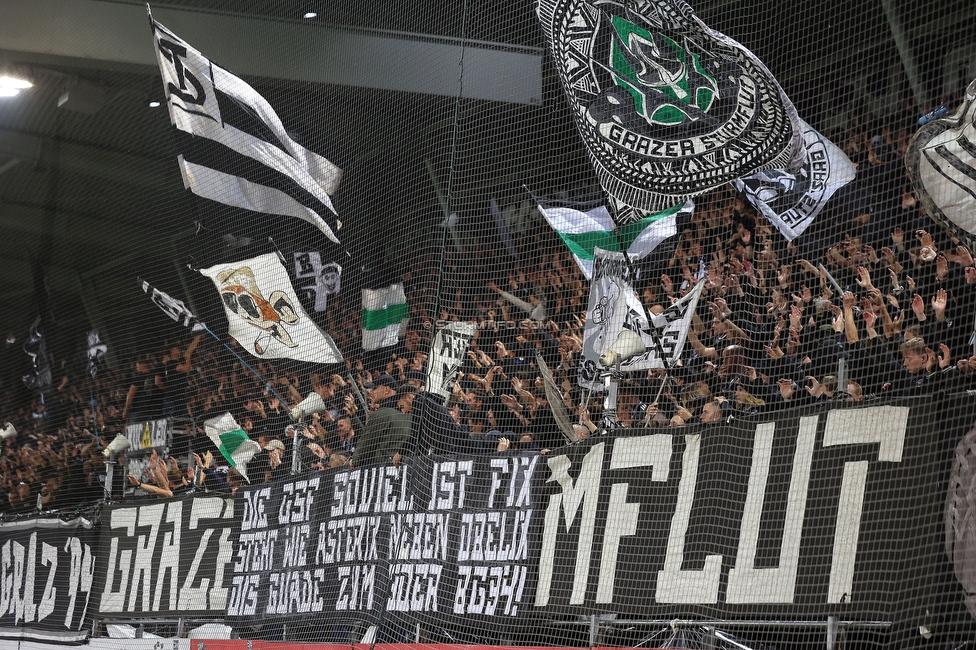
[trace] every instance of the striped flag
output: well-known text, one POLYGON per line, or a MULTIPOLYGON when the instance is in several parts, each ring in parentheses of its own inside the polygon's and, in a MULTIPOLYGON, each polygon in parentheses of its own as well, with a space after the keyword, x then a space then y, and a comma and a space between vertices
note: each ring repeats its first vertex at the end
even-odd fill
POLYGON ((364 350, 369 351, 394 345, 404 336, 409 317, 409 311, 402 282, 378 290, 362 289, 362 330, 363 334, 362 345, 364 350))
MULTIPOLYGON (((617 252, 621 250, 614 230, 614 222, 605 206, 601 205, 585 211, 577 207, 558 206, 545 208, 540 205, 539 210, 570 251, 586 278, 590 280, 593 274, 594 248, 617 252)), ((658 213, 647 215, 620 228, 619 234, 632 260, 642 259, 657 248, 662 241, 677 234, 679 227, 689 220, 694 209, 694 202, 690 200, 658 213)))
POLYGON ((294 142, 270 104, 244 81, 215 64, 163 26, 151 19, 157 55, 172 122, 177 129, 202 138, 203 142, 194 141, 178 159, 185 187, 201 197, 255 212, 295 217, 314 225, 334 242, 339 243, 336 232, 341 227, 329 196, 337 190, 342 171, 329 161, 294 142))
POLYGON ((147 282, 139 279, 140 284, 143 290, 157 306, 173 320, 180 324, 191 329, 193 333, 201 332, 207 329, 206 325, 191 312, 181 300, 172 297, 168 294, 154 287, 147 282))
POLYGON ((261 449, 258 443, 250 439, 230 413, 226 413, 221 416, 209 419, 204 421, 204 429, 208 437, 212 440, 228 463, 234 468, 248 481, 246 465, 261 449))
POLYGON ((930 122, 923 126, 911 140, 905 157, 909 174, 926 213, 961 239, 972 249, 976 246, 976 79, 968 86, 963 102, 953 114, 930 122))

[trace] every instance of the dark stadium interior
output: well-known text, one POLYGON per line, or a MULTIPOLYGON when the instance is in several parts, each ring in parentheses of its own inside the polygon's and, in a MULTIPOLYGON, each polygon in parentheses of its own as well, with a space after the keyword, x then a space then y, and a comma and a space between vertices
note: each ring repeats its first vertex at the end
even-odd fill
MULTIPOLYGON (((952 446, 929 422, 955 434, 970 429, 972 409, 963 394, 976 388, 976 346, 970 342, 976 305, 976 250, 926 216, 903 163, 919 117, 943 105, 952 113, 976 73, 976 4, 971 0, 813 0, 804 3, 767 0, 688 0, 703 22, 751 49, 780 83, 802 117, 858 165, 856 181, 793 244, 728 185, 696 197, 695 218, 642 264, 638 296, 661 309, 687 295, 698 278, 706 288, 672 384, 657 369, 622 384, 617 413, 601 424, 602 393, 578 385, 589 283, 531 198, 602 199, 601 190, 530 0, 172 0, 152 5, 152 16, 266 97, 295 141, 343 169, 342 183, 332 199, 342 225, 337 246, 309 223, 267 214, 242 218, 240 210, 191 195, 176 161, 192 144, 171 125, 144 3, 134 0, 0 0, 0 74, 28 78, 34 86, 0 102, 0 422, 16 424, 18 437, 0 442, 0 524, 48 509, 75 513, 105 498, 104 447, 138 415, 175 417, 171 462, 130 477, 118 466, 108 496, 132 487, 164 498, 192 490, 194 472, 207 472, 199 493, 242 488, 235 472, 216 472, 192 455, 219 457, 202 421, 229 411, 261 449, 250 482, 285 480, 292 466, 326 471, 335 453, 344 467, 356 452, 343 427, 353 427, 361 443, 369 409, 358 397, 394 377, 386 405, 413 415, 412 442, 392 444, 356 467, 422 454, 466 454, 547 453, 564 443, 535 359, 536 351, 553 367, 559 394, 583 437, 602 429, 654 426, 656 432, 735 430, 745 452, 726 463, 717 443, 703 453, 702 491, 735 501, 735 514, 694 511, 687 556, 703 562, 710 526, 737 538, 758 415, 789 420, 868 405, 912 404, 905 465, 881 468, 873 445, 870 480, 882 482, 930 555, 918 561, 925 571, 945 570, 941 519, 952 446), (249 356, 228 334, 224 306, 202 268, 276 252, 293 272, 294 254, 308 251, 342 264, 342 290, 313 320, 335 340, 347 363, 329 365, 249 356), (423 381, 432 334, 452 320, 478 329, 453 393, 439 404, 446 421, 418 424, 421 398, 404 386, 423 381), (406 338, 376 354, 362 350, 361 290, 383 286, 402 279, 409 308, 406 338), (182 300, 216 335, 199 337, 167 318, 143 291, 140 279, 182 300), (288 411, 314 392, 325 401, 300 452, 288 411), (42 332, 52 367, 48 385, 30 386, 29 340, 34 325, 42 332), (86 334, 96 328, 108 350, 94 378, 89 373, 86 334), (492 200, 513 220, 511 244, 493 219, 492 200), (915 469, 932 492, 915 498, 905 477, 915 469), (851 384, 838 384, 839 358, 851 384)), ((536 641, 583 645, 594 640, 571 606, 563 628, 493 638, 458 618, 456 635, 466 642, 536 641)), ((800 568, 800 606, 819 615, 831 559, 816 530, 801 547, 815 561, 800 568)), ((859 455, 818 446, 811 483, 835 498, 859 455)), ((773 525, 785 522, 793 456, 778 437, 770 488, 773 525)), ((931 589, 953 596, 898 623, 913 633, 921 621, 964 614, 959 585, 949 578, 931 589)), ((348 638, 312 624, 290 637, 276 624, 246 632, 258 638, 348 638)), ((643 626, 607 630, 600 644, 626 646, 647 640, 643 626)), ((667 614, 749 615, 726 601, 713 610, 671 604, 667 614)), ((776 535, 760 538, 756 566, 774 566, 781 541, 776 535)), ((783 649, 780 632, 743 626, 743 638, 783 649)), ((809 510, 833 523, 838 505, 816 496, 809 510)), ((892 532, 892 556, 910 565, 914 551, 892 532)), ((862 535, 887 550, 885 529, 871 521, 862 535)), ((804 628, 793 637, 814 647, 824 633, 804 628)), ((890 505, 873 493, 865 517, 890 505)), ((877 645, 877 628, 851 631, 877 645)), ((858 566, 857 580, 886 568, 858 566)), ((663 518, 653 522, 661 539, 670 532, 663 518)), ((962 637, 936 632, 948 648, 962 637)), ((829 417, 816 421, 821 444, 829 417)), ((567 594, 573 576, 556 574, 567 594)), ((430 639, 454 641, 443 628, 430 639)), ((720 576, 728 582, 732 549, 720 576)))

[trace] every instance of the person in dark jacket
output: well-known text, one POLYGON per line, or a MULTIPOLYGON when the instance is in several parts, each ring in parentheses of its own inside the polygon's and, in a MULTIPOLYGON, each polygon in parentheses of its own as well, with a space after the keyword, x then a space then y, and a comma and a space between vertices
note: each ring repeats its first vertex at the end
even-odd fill
POLYGON ((380 463, 393 462, 394 456, 404 455, 411 440, 411 416, 397 408, 398 402, 402 402, 406 393, 416 394, 416 387, 408 385, 400 389, 405 395, 398 395, 395 381, 391 375, 383 374, 378 376, 368 388, 370 401, 378 405, 377 409, 370 414, 366 427, 358 442, 352 460, 353 466, 358 467, 380 463))

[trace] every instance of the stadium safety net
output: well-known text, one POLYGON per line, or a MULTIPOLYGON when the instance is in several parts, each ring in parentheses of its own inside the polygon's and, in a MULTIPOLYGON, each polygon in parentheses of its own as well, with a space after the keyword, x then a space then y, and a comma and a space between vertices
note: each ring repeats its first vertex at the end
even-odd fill
POLYGON ((972 1, 867 0, 805 3, 711 0, 370 0, 173 0, 149 6, 127 0, 8 0, 0 5, 0 275, 6 341, 0 345, 0 649, 82 644, 97 648, 553 647, 656 648, 961 648, 976 641, 976 11, 972 1))

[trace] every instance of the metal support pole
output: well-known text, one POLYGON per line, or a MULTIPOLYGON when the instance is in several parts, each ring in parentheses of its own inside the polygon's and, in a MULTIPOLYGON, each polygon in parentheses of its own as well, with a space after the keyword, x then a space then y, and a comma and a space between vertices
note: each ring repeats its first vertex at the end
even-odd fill
POLYGON ((843 393, 847 393, 846 357, 842 355, 838 359, 837 382, 837 387, 835 391, 835 394, 839 395, 843 393))
POLYGON ((114 454, 112 454, 109 459, 105 461, 106 469, 106 475, 105 480, 103 502, 108 503, 112 501, 112 486, 114 478, 114 467, 115 461, 114 454))
POLYGON ((594 647, 596 646, 599 629, 599 620, 597 614, 590 614, 589 629, 589 647, 594 647))
POLYGON ((828 616, 827 620, 826 635, 826 646, 827 650, 833 650, 836 646, 837 641, 838 619, 834 616, 828 616))

